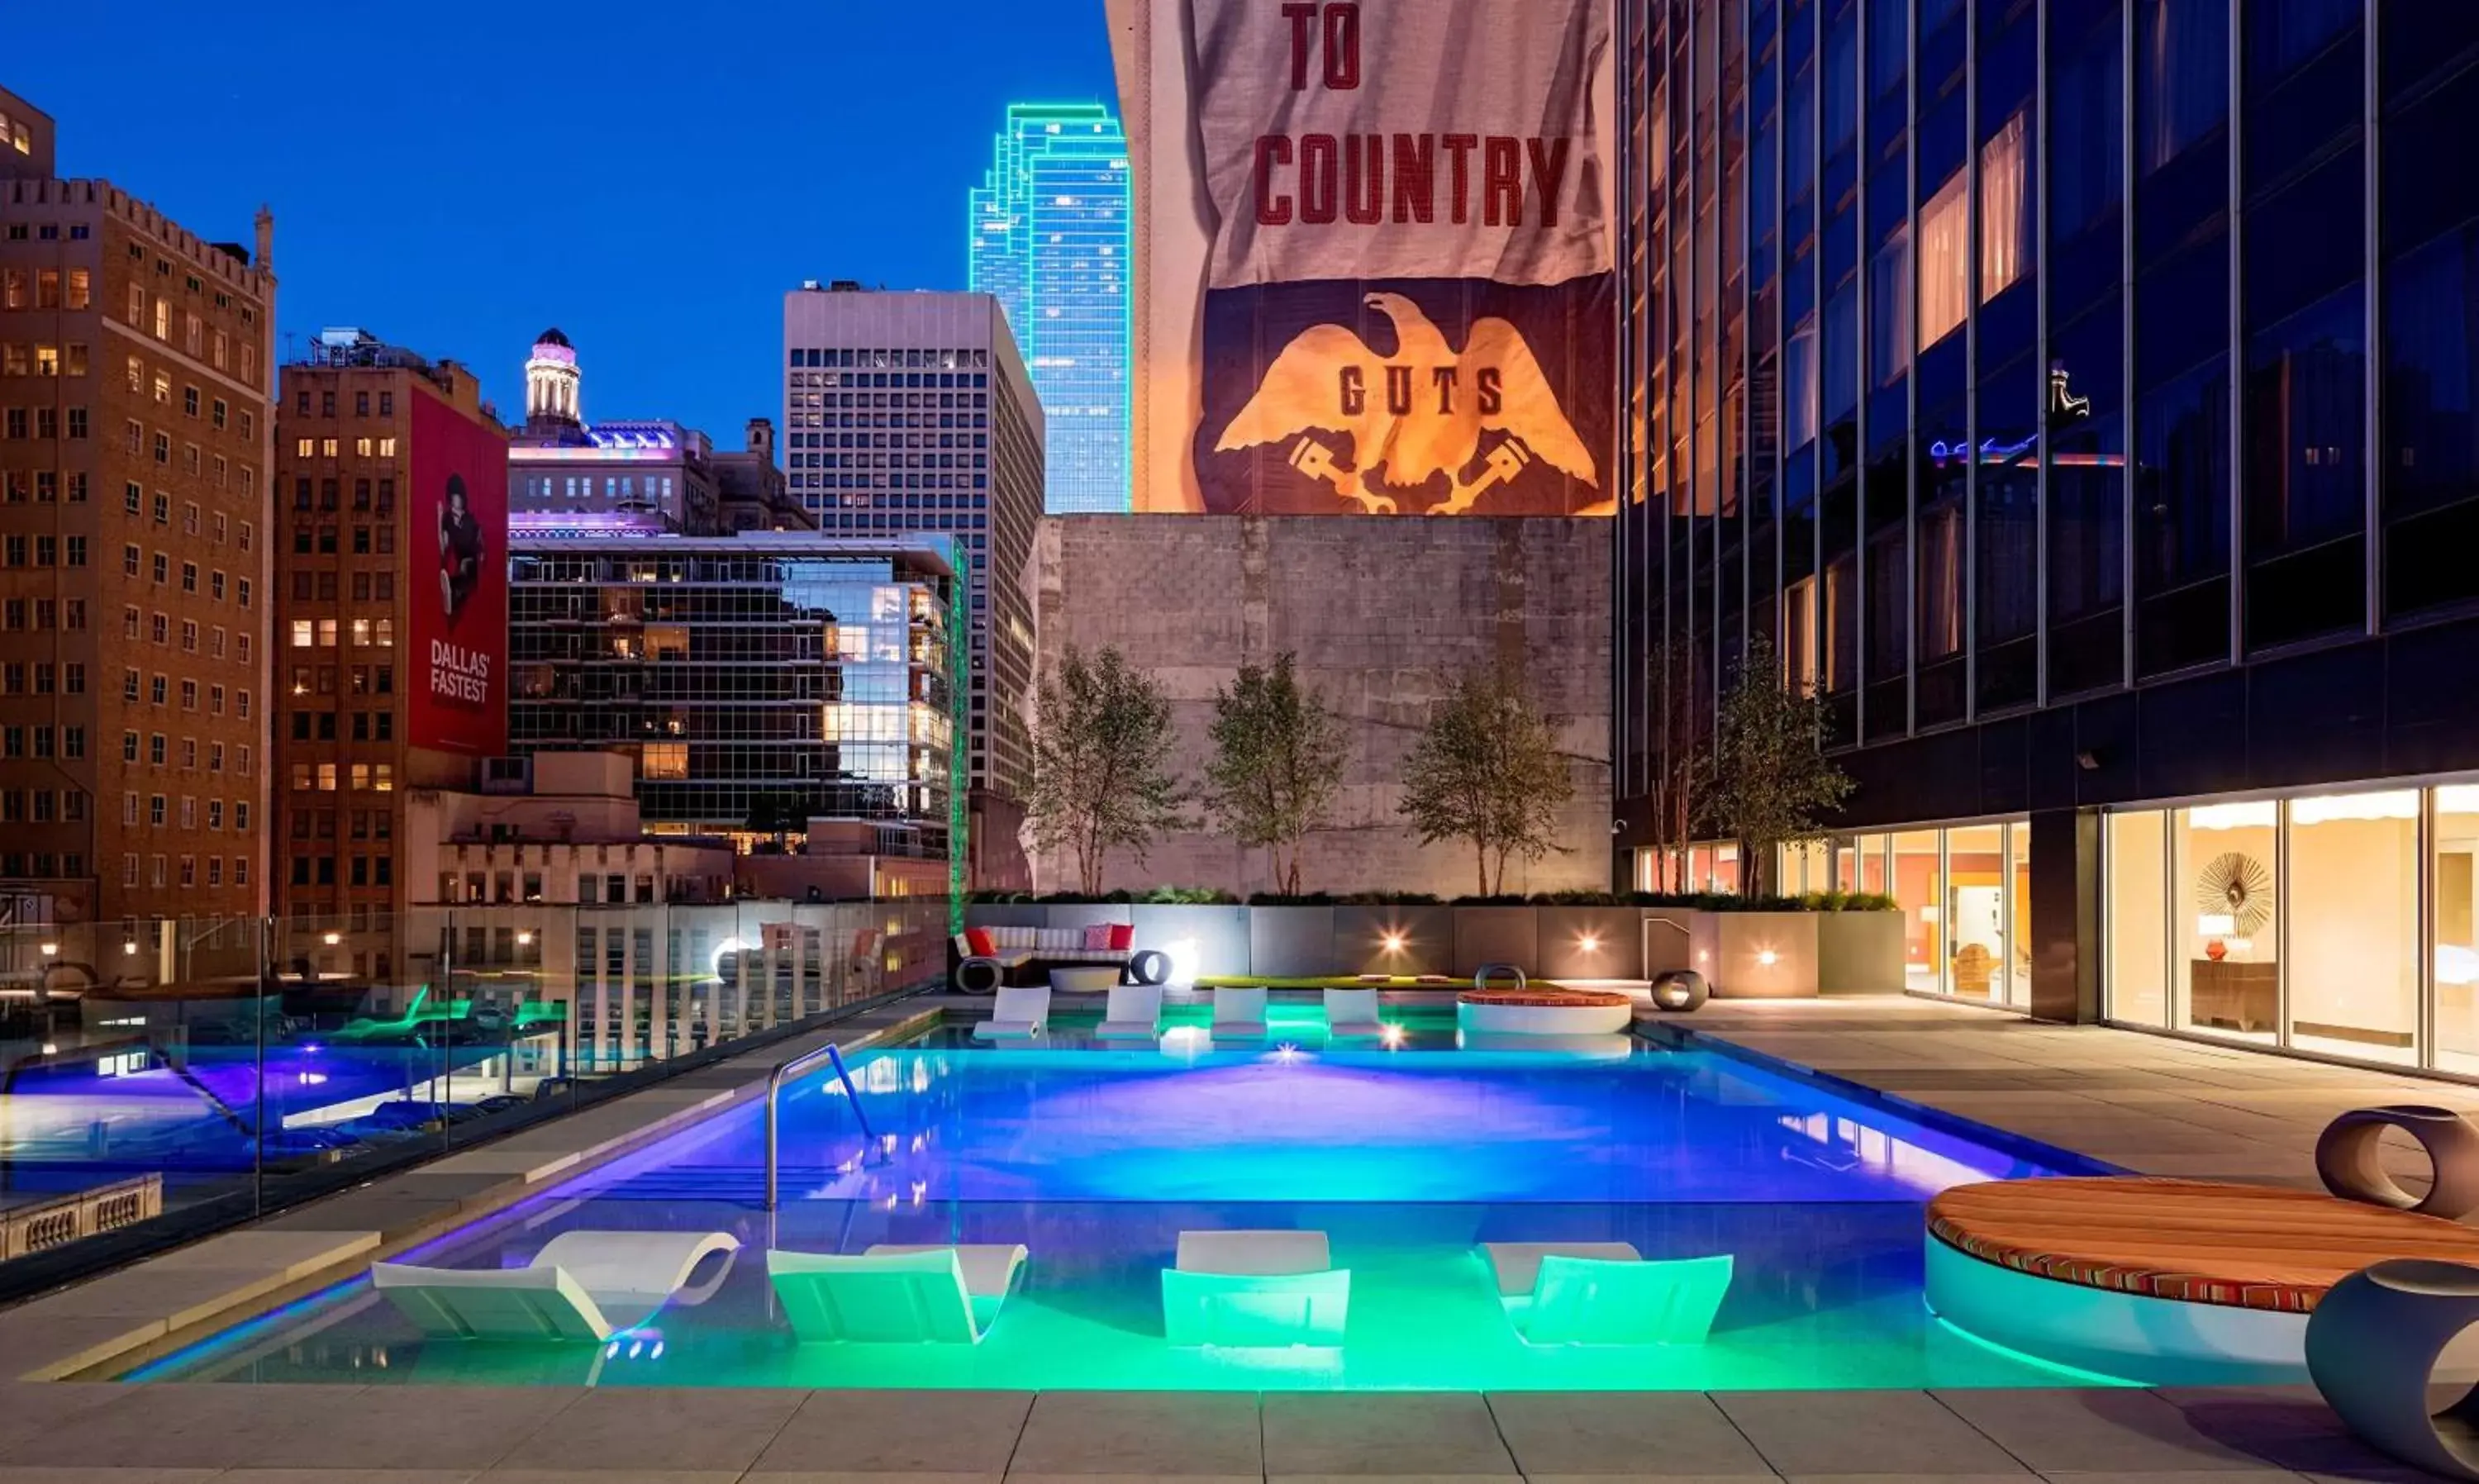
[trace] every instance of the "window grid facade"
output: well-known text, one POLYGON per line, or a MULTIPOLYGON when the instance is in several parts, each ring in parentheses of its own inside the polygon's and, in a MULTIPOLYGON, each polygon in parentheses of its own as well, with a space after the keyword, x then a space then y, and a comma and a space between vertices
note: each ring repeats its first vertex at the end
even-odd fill
POLYGON ((2453 325, 2479 286, 2457 256, 2479 230, 2479 201, 2439 156, 2453 124, 2479 118, 2471 16, 2413 6, 2298 0, 2238 10, 2209 0, 2073 6, 2018 0, 1785 0, 1743 6, 1683 3, 1627 12, 1623 97, 1627 430, 1621 539, 1623 794, 1645 790, 1654 769, 1656 691, 1678 691, 1700 719, 1751 636, 1772 639, 1790 674, 1823 688, 1841 746, 1885 740, 2452 614, 2479 598, 2479 573, 2433 554, 2479 536, 2479 454, 2466 431, 2474 358, 2453 325), (1657 684, 1663 647, 1678 674, 1657 684))

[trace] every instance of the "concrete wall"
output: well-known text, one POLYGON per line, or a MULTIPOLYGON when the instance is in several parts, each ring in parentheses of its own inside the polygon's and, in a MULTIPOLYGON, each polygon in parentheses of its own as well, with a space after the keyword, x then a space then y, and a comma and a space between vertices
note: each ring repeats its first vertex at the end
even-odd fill
MULTIPOLYGON (((1301 871, 1304 890, 1471 893, 1478 887, 1471 853, 1449 844, 1424 848, 1397 815, 1402 769, 1448 676, 1499 659, 1521 670, 1568 756, 1575 788, 1560 832, 1569 853, 1508 865, 1506 891, 1606 887, 1610 819, 1610 524, 1594 518, 1397 520, 1368 517, 1061 516, 1043 521, 1035 559, 1040 665, 1047 675, 1071 644, 1088 652, 1112 645, 1163 681, 1174 704, 1175 766, 1201 785, 1215 690, 1230 686, 1241 662, 1270 663, 1283 650, 1295 652, 1302 678, 1346 719, 1350 745, 1343 789, 1330 826, 1309 837, 1301 871)), ((1144 865, 1122 854, 1112 857, 1107 886, 1135 889, 1168 883, 1251 892, 1272 886, 1265 852, 1245 852, 1207 828, 1158 842, 1144 865)), ((1035 863, 1040 889, 1073 888, 1073 860, 1045 856, 1035 863)))

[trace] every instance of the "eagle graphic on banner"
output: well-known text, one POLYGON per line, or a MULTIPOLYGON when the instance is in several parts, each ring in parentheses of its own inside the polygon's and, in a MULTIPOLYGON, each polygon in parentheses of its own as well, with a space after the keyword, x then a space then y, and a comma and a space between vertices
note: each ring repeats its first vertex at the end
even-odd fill
POLYGON ((1461 514, 1491 489, 1514 479, 1536 458, 1597 489, 1596 460, 1574 430, 1524 337, 1503 318, 1478 320, 1459 353, 1417 304, 1402 294, 1375 292, 1363 301, 1392 320, 1397 336, 1394 355, 1381 357, 1351 330, 1329 322, 1302 331, 1285 347, 1214 446, 1218 453, 1296 438, 1288 457, 1291 466, 1371 513, 1396 513, 1396 499, 1370 484, 1406 492, 1445 474, 1449 496, 1427 514, 1461 514), (1317 431, 1349 437, 1351 469, 1342 468, 1317 431), (1490 431, 1503 434, 1477 473, 1465 477, 1490 431))

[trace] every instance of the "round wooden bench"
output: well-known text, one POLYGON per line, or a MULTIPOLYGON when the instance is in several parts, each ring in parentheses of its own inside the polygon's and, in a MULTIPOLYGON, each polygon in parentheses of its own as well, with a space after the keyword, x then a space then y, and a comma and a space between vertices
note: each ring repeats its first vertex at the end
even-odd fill
POLYGON ((2479 1232, 2445 1220, 2345 1201, 2316 1192, 2214 1182, 2132 1177, 2072 1177, 1960 1185, 1933 1198, 1927 1211, 1926 1281, 1929 1305, 1941 1318, 1974 1337, 2054 1363, 2156 1384, 2237 1384, 2305 1379, 2305 1318, 2336 1282, 2372 1263, 2399 1257, 2479 1263, 2479 1232))
POLYGON ((1623 992, 1556 988, 1534 985, 1521 990, 1472 989, 1458 994, 1458 1019, 1461 1029, 1490 1036, 1593 1036, 1625 1032, 1632 1018, 1634 1001, 1623 992))

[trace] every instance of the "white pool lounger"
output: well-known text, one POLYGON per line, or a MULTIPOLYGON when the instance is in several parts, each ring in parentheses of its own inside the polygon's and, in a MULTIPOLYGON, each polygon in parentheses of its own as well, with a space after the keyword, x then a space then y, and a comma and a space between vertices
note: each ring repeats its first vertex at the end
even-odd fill
POLYGON ((599 1341, 642 1324, 668 1302, 700 1303, 720 1285, 729 1261, 693 1290, 686 1287, 694 1271, 709 1255, 736 1253, 739 1240, 726 1233, 576 1231, 555 1237, 522 1269, 458 1269, 382 1262, 371 1265, 372 1287, 429 1337, 500 1341, 599 1341))
POLYGON ((1372 988, 1329 988, 1323 989, 1323 1005, 1327 1022, 1327 1035, 1330 1039, 1381 1038, 1386 1031, 1380 1016, 1379 991, 1372 988))
POLYGON ((1002 986, 996 992, 992 1016, 973 1028, 976 1039, 1022 1039, 1039 1036, 1045 1031, 1052 990, 1046 985, 1033 986, 1002 986))
POLYGON ((984 1337, 1013 1288, 1028 1256, 1025 1245, 984 1244, 943 1246, 878 1244, 856 1256, 775 1250, 768 1253, 769 1278, 800 1341, 915 1343, 978 1343, 984 1337))
POLYGON ((1262 1040, 1267 1036, 1266 1008, 1267 990, 1264 985, 1220 987, 1213 990, 1212 1038, 1217 1042, 1262 1040))
POLYGON ((1735 1261, 1728 1255, 1646 1262, 1631 1244, 1617 1242, 1483 1243, 1482 1250, 1495 1277, 1502 1305, 1519 1335, 1530 1344, 1687 1344, 1704 1342, 1731 1280, 1735 1261))
POLYGON ((1097 1029, 1096 1036, 1108 1039, 1154 1039, 1159 1037, 1163 989, 1161 985, 1120 985, 1109 990, 1105 1019, 1097 1029))
POLYGON ((1331 1267, 1327 1236, 1317 1231, 1226 1230, 1181 1232, 1175 1267, 1163 1270, 1165 1333, 1171 1345, 1258 1347, 1342 1345, 1347 1318, 1350 1273, 1331 1267))

